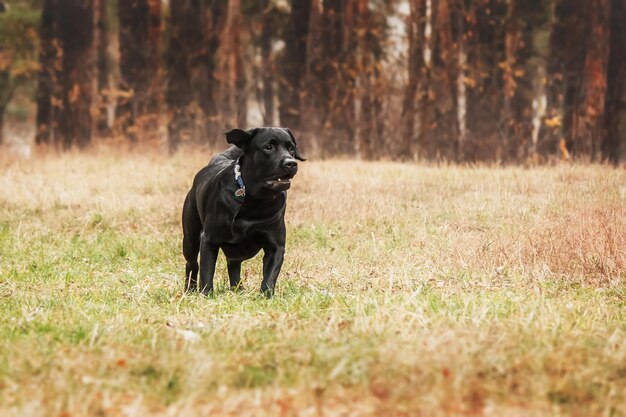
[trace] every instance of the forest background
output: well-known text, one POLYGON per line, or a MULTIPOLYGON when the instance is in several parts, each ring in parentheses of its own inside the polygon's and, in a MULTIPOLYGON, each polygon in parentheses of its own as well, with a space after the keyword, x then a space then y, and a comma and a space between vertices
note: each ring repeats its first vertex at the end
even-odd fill
POLYGON ((194 0, 167 1, 151 0, 2 0, 0 10, 0 142, 44 145, 59 149, 84 148, 95 142, 156 144, 174 151, 183 143, 222 144, 225 128, 280 124, 294 130, 307 155, 315 157, 345 156, 368 159, 525 162, 550 162, 566 159, 619 162, 624 159, 626 136, 626 28, 626 6, 622 0, 194 0))

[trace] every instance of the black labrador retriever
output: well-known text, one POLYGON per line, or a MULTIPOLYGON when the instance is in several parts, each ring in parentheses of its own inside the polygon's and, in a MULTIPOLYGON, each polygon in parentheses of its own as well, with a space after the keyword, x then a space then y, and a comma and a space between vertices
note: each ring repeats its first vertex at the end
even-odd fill
POLYGON ((220 247, 227 258, 227 266, 231 289, 240 289, 240 273, 242 261, 250 259, 263 249, 263 276, 261 290, 268 298, 272 296, 284 258, 286 230, 284 220, 287 192, 298 169, 297 160, 304 161, 298 149, 295 138, 288 128, 258 128, 246 131, 235 129, 226 133, 227 142, 235 145, 211 159, 208 165, 196 174, 191 188, 185 199, 182 216, 183 234, 183 253, 186 260, 185 292, 198 290, 205 294, 212 292, 216 260, 220 247), (198 253, 200 253, 200 263, 198 266, 198 253))

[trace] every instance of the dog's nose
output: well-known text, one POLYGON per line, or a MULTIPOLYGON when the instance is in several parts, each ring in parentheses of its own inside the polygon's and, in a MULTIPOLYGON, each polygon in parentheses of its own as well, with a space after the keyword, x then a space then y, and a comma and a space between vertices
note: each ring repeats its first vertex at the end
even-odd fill
POLYGON ((292 171, 296 169, 298 165, 296 160, 292 158, 284 158, 282 162, 282 167, 287 170, 292 171))

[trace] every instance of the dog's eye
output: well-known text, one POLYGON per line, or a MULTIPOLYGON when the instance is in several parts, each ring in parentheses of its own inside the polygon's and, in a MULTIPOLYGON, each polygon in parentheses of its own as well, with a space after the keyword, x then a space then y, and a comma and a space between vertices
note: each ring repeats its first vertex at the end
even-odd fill
POLYGON ((271 151, 273 148, 272 144, 266 144, 264 148, 267 151, 271 151))
POLYGON ((293 155, 295 151, 294 147, 291 145, 289 145, 288 148, 288 152, 293 155))

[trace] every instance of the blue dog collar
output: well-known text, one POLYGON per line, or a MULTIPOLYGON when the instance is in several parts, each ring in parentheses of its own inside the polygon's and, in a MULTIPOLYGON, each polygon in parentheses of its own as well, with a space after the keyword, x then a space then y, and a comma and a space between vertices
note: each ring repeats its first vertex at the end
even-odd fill
POLYGON ((238 158, 235 164, 234 169, 235 180, 239 186, 239 189, 236 190, 235 195, 235 196, 240 197, 245 197, 245 185, 242 178, 241 173, 241 168, 239 163, 239 159, 238 158))

